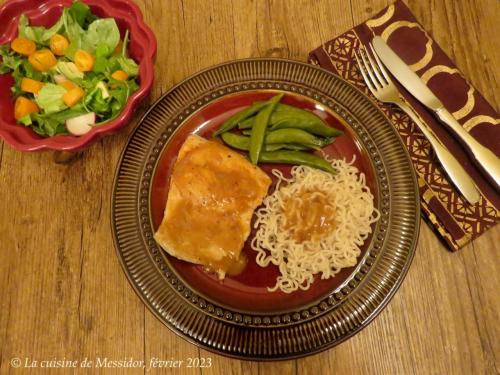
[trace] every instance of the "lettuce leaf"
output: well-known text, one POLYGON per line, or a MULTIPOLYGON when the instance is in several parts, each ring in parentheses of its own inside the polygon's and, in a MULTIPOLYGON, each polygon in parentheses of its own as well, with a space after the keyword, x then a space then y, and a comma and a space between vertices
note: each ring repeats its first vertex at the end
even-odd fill
POLYGON ((133 77, 137 76, 139 72, 139 68, 138 66, 133 59, 125 57, 126 56, 117 56, 117 61, 121 69, 122 70, 126 72, 129 76, 129 77, 133 77))
POLYGON ((20 78, 25 77, 41 81, 46 81, 49 79, 49 75, 45 74, 42 73, 34 69, 34 68, 28 60, 25 59, 24 58, 20 67, 22 71, 20 73, 20 78))
POLYGON ((54 136, 59 134, 63 134, 67 133, 66 128, 64 122, 57 121, 56 119, 49 117, 45 115, 40 115, 36 114, 33 115, 31 127, 38 134, 44 136, 54 136))
POLYGON ((25 58, 21 62, 12 73, 12 77, 14 78, 15 82, 11 89, 14 98, 24 93, 21 89, 21 82, 24 77, 30 78, 36 80, 46 82, 49 78, 49 76, 35 70, 31 64, 25 58))
POLYGON ((32 114, 32 126, 35 132, 41 135, 46 136, 52 136, 60 134, 66 134, 67 130, 64 122, 68 119, 82 115, 87 113, 82 105, 77 105, 72 108, 53 114, 32 114))
POLYGON ((74 1, 69 9, 69 13, 74 20, 84 29, 92 22, 97 18, 90 10, 89 6, 79 1, 74 1))
POLYGON ((85 96, 83 103, 88 112, 94 112, 100 117, 107 117, 111 112, 111 98, 104 99, 100 88, 97 83, 94 88, 85 96))
POLYGON ((67 107, 63 101, 63 97, 66 92, 66 88, 50 83, 46 83, 36 96, 36 101, 39 107, 47 114, 52 114, 61 111, 67 107))
POLYGON ((18 28, 19 32, 19 36, 27 38, 37 43, 45 46, 49 44, 50 39, 54 34, 58 33, 67 35, 70 41, 76 44, 80 44, 81 39, 85 31, 84 28, 91 22, 97 19, 88 6, 82 2, 76 1, 68 8, 64 8, 62 16, 59 19, 53 26, 47 29, 47 28, 40 26, 29 26, 29 21, 25 14, 21 15, 18 28))
POLYGON ((114 117, 120 113, 127 102, 129 98, 139 87, 135 80, 131 80, 127 81, 117 81, 113 84, 115 88, 109 91, 110 96, 111 100, 111 116, 114 117))
POLYGON ((40 72, 36 71, 28 61, 22 56, 10 50, 10 46, 6 44, 0 46, 0 55, 3 59, 0 63, 0 74, 11 73, 15 81, 15 82, 11 89, 14 97, 16 97, 22 93, 20 87, 22 78, 26 77, 29 78, 41 81, 49 79, 40 72))
POLYGON ((19 35, 20 36, 31 40, 38 44, 47 45, 49 44, 50 39, 54 34, 59 33, 64 26, 64 21, 62 16, 53 26, 48 29, 44 27, 40 26, 37 27, 33 26, 29 26, 29 22, 27 17, 23 14, 20 18, 18 27, 19 35))
POLYGON ((82 39, 85 33, 85 31, 75 19, 71 15, 68 8, 65 8, 63 12, 62 18, 65 26, 65 33, 69 40, 70 44, 65 53, 65 56, 69 58, 70 60, 74 60, 74 55, 77 50, 81 48, 82 43, 82 39))
POLYGON ((120 40, 120 33, 116 21, 112 18, 105 18, 103 19, 98 19, 91 23, 83 36, 81 45, 83 49, 93 54, 96 52, 98 45, 102 45, 106 46, 109 54, 114 51, 120 40))
POLYGON ((70 80, 83 79, 84 77, 84 73, 78 70, 78 69, 75 64, 71 62, 59 61, 56 66, 55 68, 57 72, 63 75, 68 79, 70 80))
POLYGON ((95 62, 93 67, 93 71, 97 73, 103 73, 107 71, 109 65, 109 61, 107 57, 108 56, 110 55, 112 51, 108 49, 110 48, 104 43, 99 43, 96 48, 95 53, 95 62))
POLYGON ((17 69, 21 65, 23 61, 23 57, 17 54, 11 53, 9 44, 5 44, 0 46, 0 56, 2 57, 2 61, 0 64, 0 74, 8 73, 17 69))
POLYGON ((32 115, 28 114, 23 117, 17 120, 17 122, 26 126, 28 126, 32 125, 32 121, 31 116, 32 115))

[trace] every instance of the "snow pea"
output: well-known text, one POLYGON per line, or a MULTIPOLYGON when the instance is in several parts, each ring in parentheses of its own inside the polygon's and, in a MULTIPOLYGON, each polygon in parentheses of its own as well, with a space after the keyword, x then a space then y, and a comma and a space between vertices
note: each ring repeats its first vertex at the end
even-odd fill
POLYGON ((252 131, 251 127, 250 129, 243 129, 241 132, 242 134, 246 136, 250 136, 252 131))
MULTIPOLYGON (((243 136, 233 133, 228 132, 222 134, 221 137, 224 142, 231 147, 241 150, 248 151, 250 147, 250 137, 243 136)), ((279 143, 267 144, 265 141, 264 146, 264 151, 274 151, 282 149, 299 150, 307 150, 312 148, 310 147, 300 144, 286 143, 279 143)))
MULTIPOLYGON (((269 121, 271 130, 286 128, 295 128, 303 130, 316 135, 328 137, 336 137, 342 135, 343 132, 335 128, 329 126, 320 118, 311 112, 295 107, 283 104, 278 104, 269 121)), ((249 116, 239 122, 238 127, 241 129, 247 129, 252 128, 256 118, 249 116)))
POLYGON ((238 126, 239 129, 244 129, 244 130, 252 128, 255 120, 255 115, 244 120, 239 122, 237 126, 238 126))
MULTIPOLYGON (((268 131, 265 136, 264 144, 272 144, 279 143, 288 144, 286 143, 298 144, 318 149, 332 143, 333 139, 327 138, 323 138, 317 137, 303 130, 291 128, 285 128, 272 131, 268 131)), ((245 135, 251 135, 251 130, 247 129, 241 132, 245 135)))
POLYGON ((264 144, 264 150, 267 151, 274 151, 283 149, 294 150, 300 151, 300 150, 304 151, 312 149, 312 147, 307 146, 299 144, 287 143, 274 143, 272 144, 264 144))
POLYGON ((229 132, 226 132, 221 135, 222 140, 228 145, 233 148, 241 150, 248 151, 250 147, 250 137, 246 136, 244 136, 229 132))
POLYGON ((278 102, 280 101, 284 94, 278 94, 270 99, 264 107, 257 113, 250 138, 250 146, 249 153, 251 162, 255 165, 258 163, 260 154, 264 143, 265 134, 269 123, 269 120, 278 102))
POLYGON ((323 170, 327 172, 333 173, 337 172, 335 170, 329 162, 322 158, 312 154, 300 151, 279 150, 281 151, 264 151, 260 153, 259 158, 259 162, 270 163, 280 163, 298 165, 304 165, 323 170))
POLYGON ((232 129, 238 125, 238 123, 244 120, 253 115, 259 111, 266 106, 267 102, 256 102, 249 107, 235 114, 228 119, 223 124, 212 136, 215 137, 228 131, 232 129))

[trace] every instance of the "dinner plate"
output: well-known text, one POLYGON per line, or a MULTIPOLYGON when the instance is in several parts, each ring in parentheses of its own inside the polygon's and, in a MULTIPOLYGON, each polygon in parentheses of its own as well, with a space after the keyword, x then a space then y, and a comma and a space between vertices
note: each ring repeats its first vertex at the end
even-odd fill
MULTIPOLYGON (((133 288, 154 314, 173 331, 191 342, 218 353, 240 358, 266 360, 291 358, 311 354, 336 345, 365 327, 386 305, 401 283, 413 258, 418 234, 419 220, 418 186, 408 155, 391 123, 369 98, 341 78, 317 67, 299 62, 280 59, 249 59, 226 63, 203 71, 183 81, 161 97, 145 115, 131 136, 122 154, 115 178, 112 201, 112 228, 118 257, 133 288), (280 291, 270 292, 268 288, 274 286, 279 271, 276 266, 260 267, 255 262, 256 253, 249 245, 254 229, 243 249, 249 263, 242 272, 219 281, 215 274, 205 272, 201 266, 175 259, 162 250, 152 237, 162 219, 169 188, 168 180, 180 148, 190 133, 208 138, 227 118, 255 101, 267 99, 280 92, 285 94, 281 102, 314 112, 331 126, 343 130, 344 134, 323 150, 328 156, 352 161, 365 176, 381 218, 372 225, 372 234, 365 242, 356 266, 344 269, 334 277, 323 281, 319 274, 309 289, 288 294, 280 291)), ((286 176, 291 166, 262 164, 261 168, 270 175, 273 168, 281 170, 286 176)))

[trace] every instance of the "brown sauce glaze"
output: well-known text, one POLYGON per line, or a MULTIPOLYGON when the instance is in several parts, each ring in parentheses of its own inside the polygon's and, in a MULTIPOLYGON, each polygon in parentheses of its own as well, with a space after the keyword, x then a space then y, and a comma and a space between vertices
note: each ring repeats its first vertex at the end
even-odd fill
POLYGON ((171 178, 171 184, 165 219, 159 229, 160 236, 167 239, 165 248, 170 248, 174 256, 203 266, 215 272, 222 278, 226 273, 237 274, 241 272, 246 264, 245 258, 240 257, 241 250, 250 232, 250 222, 254 208, 260 204, 267 191, 270 181, 269 177, 256 167, 250 164, 245 158, 217 142, 202 140, 198 138, 190 138, 186 146, 181 150, 171 178))
POLYGON ((305 241, 316 241, 320 240, 322 236, 332 231, 335 227, 335 210, 333 204, 327 200, 327 196, 324 192, 317 190, 304 190, 285 199, 283 203, 284 222, 283 228, 290 231, 294 240, 298 243, 302 243, 305 241))

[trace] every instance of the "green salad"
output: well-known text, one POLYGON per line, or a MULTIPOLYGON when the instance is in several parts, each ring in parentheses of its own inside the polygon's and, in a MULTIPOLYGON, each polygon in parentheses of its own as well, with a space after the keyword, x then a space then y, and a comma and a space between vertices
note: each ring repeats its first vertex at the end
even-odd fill
POLYGON ((15 99, 14 115, 18 123, 30 127, 40 136, 51 136, 62 134, 84 135, 94 127, 111 120, 121 112, 131 94, 139 88, 136 79, 139 73, 138 65, 127 54, 129 35, 128 29, 122 40, 116 21, 112 18, 97 18, 86 4, 76 1, 70 7, 64 8, 61 18, 50 28, 29 25, 28 19, 24 14, 20 17, 17 37, 11 43, 0 46, 0 74, 11 73, 15 81, 12 91, 15 99))

